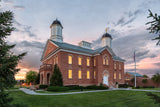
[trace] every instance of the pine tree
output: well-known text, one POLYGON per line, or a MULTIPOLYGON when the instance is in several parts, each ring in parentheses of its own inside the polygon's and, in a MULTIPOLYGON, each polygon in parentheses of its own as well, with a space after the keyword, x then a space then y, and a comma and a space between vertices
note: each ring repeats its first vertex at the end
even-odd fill
POLYGON ((53 74, 50 80, 50 85, 53 86, 63 86, 63 81, 61 73, 58 66, 57 65, 56 63, 54 66, 54 69, 53 74))
POLYGON ((13 17, 13 13, 9 11, 5 11, 7 12, 0 12, 0 107, 7 107, 14 106, 9 103, 12 101, 12 98, 9 98, 7 93, 3 91, 6 89, 13 87, 15 83, 15 80, 14 75, 20 70, 16 68, 18 63, 26 53, 23 53, 18 55, 14 55, 10 50, 14 48, 16 46, 14 45, 7 45, 7 42, 5 40, 9 35, 10 37, 11 32, 15 29, 12 25, 13 17))
POLYGON ((157 34, 159 35, 152 40, 158 40, 157 44, 155 45, 160 45, 160 14, 159 16, 155 13, 154 15, 151 11, 150 9, 149 12, 149 16, 146 18, 153 18, 152 21, 146 23, 146 24, 150 24, 150 27, 146 29, 149 30, 149 33, 157 34))

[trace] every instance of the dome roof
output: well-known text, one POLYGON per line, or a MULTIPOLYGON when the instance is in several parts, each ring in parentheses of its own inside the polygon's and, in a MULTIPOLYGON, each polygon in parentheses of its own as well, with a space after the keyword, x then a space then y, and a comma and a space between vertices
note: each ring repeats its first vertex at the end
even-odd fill
POLYGON ((102 38, 107 37, 111 38, 112 40, 112 36, 110 34, 106 33, 104 34, 103 34, 102 38))
POLYGON ((52 25, 57 24, 61 26, 63 29, 63 27, 60 21, 56 19, 56 21, 55 19, 51 25, 52 27, 52 25))

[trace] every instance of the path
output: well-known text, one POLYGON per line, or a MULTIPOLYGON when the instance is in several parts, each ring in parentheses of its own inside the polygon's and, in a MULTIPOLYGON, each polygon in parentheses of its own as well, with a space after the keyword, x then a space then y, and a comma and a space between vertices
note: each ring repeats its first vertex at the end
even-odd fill
POLYGON ((34 95, 65 95, 74 94, 87 93, 100 92, 108 91, 121 90, 125 90, 136 91, 140 91, 153 92, 160 92, 160 90, 146 90, 136 89, 132 89, 126 88, 128 89, 123 88, 115 89, 101 90, 87 91, 73 92, 59 93, 37 93, 34 91, 29 89, 23 88, 18 89, 20 90, 27 94, 34 95))

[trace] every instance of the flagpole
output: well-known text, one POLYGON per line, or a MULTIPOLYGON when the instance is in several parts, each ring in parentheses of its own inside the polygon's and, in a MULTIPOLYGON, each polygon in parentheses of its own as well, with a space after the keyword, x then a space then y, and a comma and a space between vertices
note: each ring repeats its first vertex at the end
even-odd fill
POLYGON ((136 86, 136 61, 135 50, 134 52, 134 56, 135 68, 135 88, 136 86))

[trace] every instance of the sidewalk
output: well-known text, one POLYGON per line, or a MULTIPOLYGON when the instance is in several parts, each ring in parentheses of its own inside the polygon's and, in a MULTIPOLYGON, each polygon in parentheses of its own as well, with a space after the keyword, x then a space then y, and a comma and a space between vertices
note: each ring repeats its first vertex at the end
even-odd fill
POLYGON ((137 89, 123 88, 114 89, 102 90, 86 91, 74 92, 58 93, 37 93, 34 91, 29 89, 23 88, 18 89, 20 90, 27 94, 32 95, 63 95, 76 94, 87 93, 100 92, 110 91, 119 90, 126 90, 130 91, 128 90, 133 91, 140 91, 153 92, 160 92, 160 90, 143 90, 137 89))

